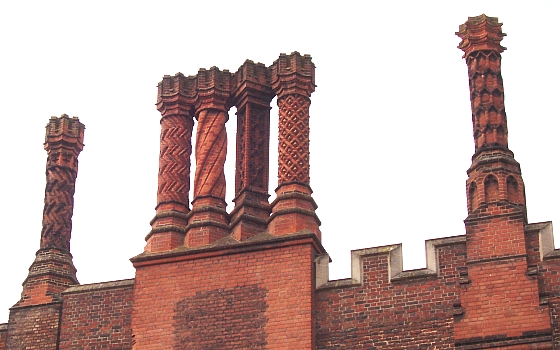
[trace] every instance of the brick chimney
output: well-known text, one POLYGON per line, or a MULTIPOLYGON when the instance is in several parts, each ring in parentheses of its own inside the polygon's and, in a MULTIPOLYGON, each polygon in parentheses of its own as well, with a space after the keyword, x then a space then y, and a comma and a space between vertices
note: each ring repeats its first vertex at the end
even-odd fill
POLYGON ((317 206, 311 196, 312 192, 310 185, 309 118, 310 97, 315 88, 315 67, 309 55, 301 56, 297 51, 289 55, 283 54, 276 60, 270 68, 272 72, 271 85, 277 96, 277 103, 279 108, 278 161, 278 186, 275 190, 277 197, 272 204, 272 213, 268 228, 269 232, 275 235, 282 235, 299 232, 305 230, 315 233, 321 239, 321 234, 319 228, 320 222, 315 212, 317 206))
POLYGON ((83 148, 84 125, 80 123, 77 117, 70 118, 63 114, 60 118, 52 117, 46 127, 46 134, 44 147, 48 155, 46 170, 46 184, 40 248, 36 254, 36 258, 29 270, 29 274, 23 285, 23 291, 21 299, 15 306, 25 306, 46 303, 59 300, 60 293, 70 285, 78 284, 70 250, 73 208, 73 199, 78 168, 78 156, 83 148))
MULTIPOLYGON (((501 73, 501 53, 506 49, 499 43, 505 35, 501 30, 502 24, 495 18, 483 15, 476 17, 472 17, 462 26, 457 34, 462 40, 458 47, 463 50, 468 69, 475 149, 471 166, 468 170, 467 191, 468 214, 467 227, 481 219, 506 215, 502 221, 511 226, 515 220, 517 228, 511 232, 508 241, 515 243, 506 248, 500 244, 503 237, 498 238, 497 231, 487 229, 476 234, 482 241, 489 239, 493 247, 486 249, 473 248, 469 255, 470 259, 480 259, 500 256, 506 253, 511 254, 524 254, 524 227, 526 223, 524 187, 519 163, 515 159, 512 151, 508 149, 508 136, 507 121, 504 103, 504 91, 501 73)), ((498 230, 505 223, 500 223, 494 228, 498 230)))
POLYGON ((235 182, 235 207, 231 214, 232 236, 239 240, 243 240, 254 235, 265 231, 270 213, 270 206, 268 202, 270 123, 270 103, 275 95, 270 86, 270 70, 261 63, 246 60, 235 74, 234 88, 232 94, 232 100, 237 109, 236 161, 235 182))
POLYGON ((467 192, 468 216, 465 220, 467 248, 467 284, 463 284, 461 303, 466 312, 457 321, 455 331, 456 341, 497 336, 523 336, 524 324, 531 324, 536 329, 547 330, 550 326, 547 308, 540 305, 537 278, 528 273, 525 236, 526 215, 524 187, 520 167, 508 145, 507 119, 504 104, 504 91, 501 73, 501 54, 505 49, 500 43, 505 35, 497 18, 484 15, 471 17, 461 26, 456 34, 462 39, 458 47, 464 52, 468 70, 475 149, 466 184, 467 192))
POLYGON ((194 108, 194 115, 198 122, 195 147, 196 167, 194 182, 193 207, 186 230, 185 247, 196 247, 213 243, 229 234, 229 216, 227 212, 225 199, 226 185, 224 168, 227 151, 227 137, 225 125, 228 119, 229 101, 231 86, 231 74, 228 70, 221 71, 216 67, 212 67, 208 70, 200 69, 195 81, 196 95, 193 102, 194 108))
POLYGON ((10 310, 6 349, 38 349, 53 350, 58 349, 59 331, 62 308, 62 300, 61 293, 69 287, 78 283, 70 249, 73 208, 73 199, 78 167, 78 156, 83 148, 84 125, 80 123, 77 117, 70 118, 63 114, 60 118, 52 117, 46 127, 46 135, 44 147, 48 155, 46 170, 46 183, 42 229, 39 249, 36 254, 36 258, 29 269, 29 273, 23 284, 21 298, 10 310))
POLYGON ((187 78, 180 73, 173 76, 165 76, 158 86, 157 107, 162 116, 160 122, 161 128, 159 164, 156 214, 151 222, 152 229, 147 238, 146 251, 153 252, 172 250, 184 244, 188 215, 190 211, 189 206, 190 174, 191 168, 190 159, 192 151, 192 145, 191 141, 194 122, 193 117, 194 112, 192 102, 194 92, 192 77, 187 78))

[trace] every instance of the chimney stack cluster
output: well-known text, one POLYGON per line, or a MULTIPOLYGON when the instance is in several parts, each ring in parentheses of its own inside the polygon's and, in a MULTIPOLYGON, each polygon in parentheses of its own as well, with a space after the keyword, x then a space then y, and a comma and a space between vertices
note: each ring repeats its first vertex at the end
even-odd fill
POLYGON ((320 238, 319 221, 315 213, 316 205, 311 196, 309 169, 309 115, 310 97, 314 89, 314 66, 310 56, 294 52, 290 55, 282 54, 270 67, 248 60, 234 73, 214 67, 200 70, 196 76, 185 76, 179 73, 174 76, 165 76, 158 86, 157 107, 161 114, 161 135, 156 214, 151 223, 152 229, 147 238, 146 252, 168 251, 181 247, 192 248, 208 245, 228 237, 241 241, 266 231, 273 235, 284 235, 307 230, 314 233, 320 238), (229 214, 226 210, 225 193, 226 184, 224 169, 227 147, 227 135, 225 125, 228 120, 228 111, 233 105, 237 108, 236 158, 234 208, 229 214), (270 120, 270 103, 276 95, 279 108, 278 184, 275 202, 268 203, 270 120), (191 141, 195 118, 197 122, 193 197, 192 208, 189 202, 192 145, 191 141))

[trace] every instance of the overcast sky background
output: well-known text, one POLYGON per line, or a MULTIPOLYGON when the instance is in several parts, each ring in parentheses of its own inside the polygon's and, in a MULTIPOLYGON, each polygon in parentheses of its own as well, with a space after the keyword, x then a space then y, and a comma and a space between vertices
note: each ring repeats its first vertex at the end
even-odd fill
MULTIPOLYGON (((64 2, 0 2, 0 148, 2 155, 0 178, 0 323, 8 321, 8 309, 19 299, 25 277, 39 247, 45 182, 44 128, 50 116, 77 115, 86 126, 85 147, 79 158, 71 248, 81 284, 135 277, 129 258, 142 252, 156 203, 160 118, 155 106, 157 84, 165 74, 195 75, 199 69, 214 66, 235 72, 246 58, 269 66, 280 54, 295 51, 311 55, 316 66, 316 90, 311 99, 311 184, 322 224, 323 244, 332 257, 331 279, 350 277, 350 250, 403 242, 405 269, 425 267, 423 240, 464 234, 466 172, 474 152, 467 71, 455 33, 468 16, 483 14, 499 17, 508 36, 501 43, 509 49, 502 56, 510 148, 522 166, 526 190, 529 222, 560 220, 557 137, 560 115, 557 106, 560 76, 557 52, 558 1, 487 1, 342 1, 285 1, 277 2, 257 1, 139 2, 126 1, 64 2)), ((232 109, 228 126, 229 147, 227 168, 228 202, 233 198, 235 119, 232 109)), ((271 194, 276 186, 276 154, 271 154, 271 194)), ((276 149, 277 130, 273 128, 271 150, 276 149)), ((274 126, 278 110, 271 110, 274 126)))

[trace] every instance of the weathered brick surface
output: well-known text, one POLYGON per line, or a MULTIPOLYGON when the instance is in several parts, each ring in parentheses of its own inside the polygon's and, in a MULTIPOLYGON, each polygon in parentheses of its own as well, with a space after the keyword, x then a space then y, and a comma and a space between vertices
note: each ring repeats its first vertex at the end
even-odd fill
POLYGON ((4 350, 5 348, 6 341, 7 335, 7 328, 8 324, 7 323, 5 324, 0 324, 0 350, 4 350))
POLYGON ((176 303, 173 324, 175 330, 174 341, 174 347, 178 349, 185 348, 191 349, 196 348, 206 349, 211 348, 231 348, 238 349, 261 348, 267 345, 265 327, 268 320, 265 315, 267 307, 266 299, 268 291, 255 285, 243 286, 198 292, 193 296, 176 303))
POLYGON ((368 257, 363 260, 363 284, 345 287, 336 287, 317 290, 316 306, 317 320, 317 349, 454 349, 454 313, 461 313, 459 280, 461 268, 465 266, 465 244, 438 248, 440 276, 428 276, 389 281, 388 255, 377 255, 368 257))
POLYGON ((64 292, 63 296, 64 300, 62 311, 60 342, 60 350, 81 349, 116 349, 123 350, 132 348, 132 333, 131 324, 134 280, 118 281, 73 287, 64 292))
POLYGON ((499 335, 504 335, 510 337, 522 336, 528 332, 550 331, 550 322, 548 314, 548 307, 539 305, 539 294, 536 278, 527 275, 527 264, 524 257, 519 257, 474 264, 469 266, 469 284, 465 286, 462 295, 462 303, 466 311, 464 317, 455 325, 455 335, 457 339, 467 339, 473 337, 489 337, 499 335))
POLYGON ((212 252, 206 250, 145 262, 134 261, 137 270, 133 317, 133 331, 135 335, 135 349, 230 349, 253 348, 282 349, 313 349, 313 315, 312 308, 314 283, 313 260, 317 252, 308 235, 307 241, 295 240, 262 244, 252 248, 245 246, 245 252, 226 248, 212 252))
POLYGON ((49 303, 51 304, 12 308, 10 311, 7 334, 6 350, 58 350, 58 332, 60 324, 60 318, 62 305, 59 303, 49 303))

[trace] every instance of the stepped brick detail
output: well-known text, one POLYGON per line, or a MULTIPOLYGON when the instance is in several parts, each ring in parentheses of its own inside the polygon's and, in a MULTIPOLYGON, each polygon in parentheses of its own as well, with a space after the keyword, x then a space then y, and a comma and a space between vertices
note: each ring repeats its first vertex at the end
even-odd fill
POLYGON ((329 281, 329 256, 321 244, 321 233, 310 186, 309 113, 315 70, 310 55, 282 54, 270 67, 248 60, 234 73, 214 67, 191 76, 165 76, 158 86, 157 107, 161 114, 160 166, 156 212, 144 251, 130 260, 137 272, 134 279, 78 286, 69 248, 74 187, 77 171, 77 157, 83 146, 83 125, 67 116, 51 119, 47 129, 47 184, 41 245, 23 286, 22 298, 10 311, 9 323, 0 325, 0 350, 41 349, 123 349, 132 350, 169 349, 504 349, 560 349, 560 250, 555 249, 551 222, 533 223, 527 222, 525 192, 520 166, 509 147, 501 67, 501 39, 505 36, 497 19, 483 15, 469 18, 458 31, 468 70, 475 149, 466 184, 468 215, 464 222, 466 235, 426 240, 426 268, 403 271, 402 245, 396 244, 351 251, 351 278, 329 281), (234 210, 226 212, 224 163, 226 158, 228 110, 237 107, 236 161, 234 210), (279 108, 279 170, 275 201, 268 203, 270 104, 275 95, 279 108), (195 118, 198 122, 192 210, 189 205, 192 141, 195 118))

